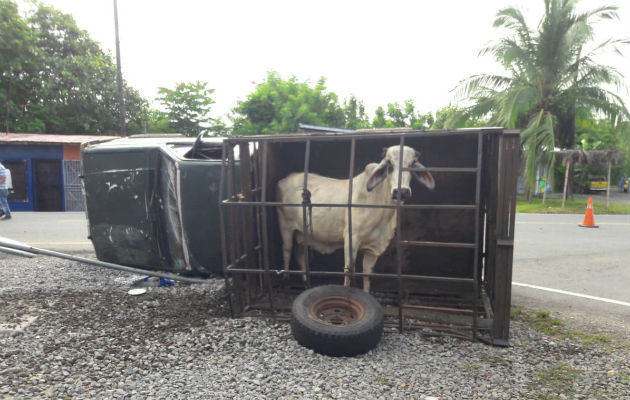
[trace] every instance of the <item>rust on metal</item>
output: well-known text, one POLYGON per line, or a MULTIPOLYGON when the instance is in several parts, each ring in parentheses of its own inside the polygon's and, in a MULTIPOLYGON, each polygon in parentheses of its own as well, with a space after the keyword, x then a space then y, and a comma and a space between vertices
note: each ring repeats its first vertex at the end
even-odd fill
POLYGON ((329 325, 352 325, 359 321, 365 313, 365 310, 361 303, 350 297, 334 296, 328 296, 320 299, 310 307, 309 312, 312 318, 329 325))

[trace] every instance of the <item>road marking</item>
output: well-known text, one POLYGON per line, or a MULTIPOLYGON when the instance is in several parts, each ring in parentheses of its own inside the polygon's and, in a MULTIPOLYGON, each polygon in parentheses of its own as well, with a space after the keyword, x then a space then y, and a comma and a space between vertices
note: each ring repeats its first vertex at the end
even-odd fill
POLYGON ((539 286, 516 282, 512 282, 512 285, 530 288, 540 290, 567 295, 584 298, 594 300, 615 304, 630 307, 630 303, 616 300, 599 297, 593 296, 577 293, 556 289, 543 287, 539 286))
MULTIPOLYGON (((577 222, 540 222, 520 221, 516 221, 516 224, 526 224, 547 225, 579 225, 579 221, 577 222)), ((598 222, 597 225, 611 225, 626 226, 630 226, 630 223, 612 222, 606 222, 602 223, 598 222)))

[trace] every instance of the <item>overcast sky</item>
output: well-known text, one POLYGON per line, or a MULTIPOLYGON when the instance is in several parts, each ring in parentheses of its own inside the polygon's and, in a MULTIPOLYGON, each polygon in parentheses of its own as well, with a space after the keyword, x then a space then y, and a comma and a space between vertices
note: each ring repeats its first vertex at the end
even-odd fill
MULTIPOLYGON (((502 69, 489 56, 479 57, 478 52, 485 44, 500 37, 502 31, 492 27, 495 14, 501 8, 515 5, 521 8, 534 29, 542 14, 543 0, 515 1, 504 0, 362 1, 337 0, 299 1, 250 1, 244 0, 204 1, 118 0, 123 78, 147 99, 154 100, 158 87, 172 87, 178 82, 205 81, 215 90, 213 116, 223 116, 252 91, 256 82, 264 81, 267 71, 278 71, 284 79, 293 76, 315 83, 321 76, 327 77, 327 88, 342 99, 352 94, 363 100, 371 117, 378 105, 413 99, 421 112, 434 111, 453 101, 452 90, 461 79, 480 73, 501 73, 502 69)), ((81 28, 86 30, 105 50, 115 54, 113 0, 47 0, 46 2, 63 12, 72 14, 81 28)), ((600 38, 630 38, 630 10, 627 1, 613 0, 608 1, 582 0, 578 9, 592 9, 604 4, 620 5, 620 22, 608 22, 596 28, 600 38)), ((609 53, 603 61, 618 68, 625 76, 630 75, 630 45, 623 58, 609 53)), ((626 91, 620 94, 628 101, 626 91)))

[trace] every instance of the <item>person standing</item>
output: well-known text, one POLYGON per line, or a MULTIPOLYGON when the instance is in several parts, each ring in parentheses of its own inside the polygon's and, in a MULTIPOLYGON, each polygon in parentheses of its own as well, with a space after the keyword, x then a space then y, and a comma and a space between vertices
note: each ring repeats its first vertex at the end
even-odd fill
POLYGON ((2 220, 11 219, 11 213, 9 208, 8 201, 9 189, 12 189, 12 185, 11 174, 10 170, 4 167, 2 163, 0 163, 0 210, 4 213, 0 218, 2 220))

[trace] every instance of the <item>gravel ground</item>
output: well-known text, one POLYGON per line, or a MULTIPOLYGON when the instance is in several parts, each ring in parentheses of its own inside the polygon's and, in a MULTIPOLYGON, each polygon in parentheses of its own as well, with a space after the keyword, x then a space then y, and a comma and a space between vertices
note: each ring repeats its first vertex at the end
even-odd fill
POLYGON ((519 322, 512 322, 511 348, 498 348, 453 338, 424 336, 420 331, 405 332, 387 331, 377 349, 357 358, 328 358, 301 347, 292 339, 288 324, 262 318, 229 319, 221 279, 207 284, 150 289, 144 296, 127 295, 130 284, 139 277, 52 258, 26 259, 0 254, 0 398, 109 398, 317 399, 630 399, 629 379, 630 359, 627 347, 615 347, 608 344, 587 345, 566 339, 554 340, 519 322))

